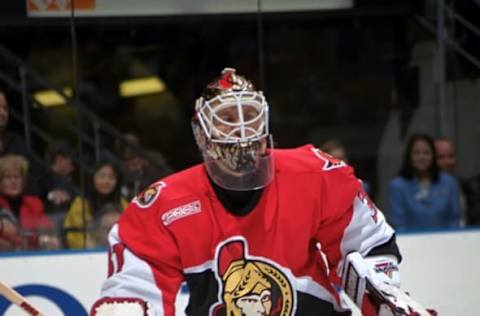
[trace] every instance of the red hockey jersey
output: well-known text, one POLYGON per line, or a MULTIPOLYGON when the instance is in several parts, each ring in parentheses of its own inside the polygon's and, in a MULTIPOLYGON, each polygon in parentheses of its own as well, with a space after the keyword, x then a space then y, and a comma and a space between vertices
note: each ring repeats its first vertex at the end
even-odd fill
POLYGON ((175 316, 175 298, 182 283, 187 282, 190 294, 186 315, 335 315, 342 310, 335 287, 340 275, 342 258, 350 252, 357 251, 364 255, 372 249, 389 241, 395 233, 361 188, 361 184, 350 167, 311 146, 306 146, 295 149, 274 150, 275 177, 263 191, 259 201, 252 211, 243 216, 236 216, 224 209, 213 189, 203 165, 198 165, 157 182, 135 197, 109 235, 111 246, 108 277, 102 288, 102 297, 138 297, 151 303, 158 315, 175 316))

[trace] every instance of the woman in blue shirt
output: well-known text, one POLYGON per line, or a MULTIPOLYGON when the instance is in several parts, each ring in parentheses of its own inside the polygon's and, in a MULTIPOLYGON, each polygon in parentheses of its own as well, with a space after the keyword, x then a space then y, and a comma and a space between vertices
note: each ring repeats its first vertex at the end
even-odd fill
POLYGON ((423 134, 416 134, 411 136, 408 141, 399 175, 391 181, 389 188, 389 214, 391 224, 398 230, 410 228, 436 228, 459 227, 460 221, 460 211, 458 185, 453 177, 440 171, 436 163, 436 154, 432 138, 423 134))

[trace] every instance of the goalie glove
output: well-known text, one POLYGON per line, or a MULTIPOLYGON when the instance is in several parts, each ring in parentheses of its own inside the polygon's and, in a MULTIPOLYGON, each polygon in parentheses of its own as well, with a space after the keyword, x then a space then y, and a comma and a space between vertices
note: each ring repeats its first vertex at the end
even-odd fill
MULTIPOLYGON (((420 316, 436 316, 437 312, 433 310, 422 307, 419 303, 415 301, 406 293, 399 288, 386 283, 382 283, 378 288, 381 296, 380 301, 377 301, 380 305, 378 316, 395 316, 399 315, 420 316)), ((372 288, 370 291, 371 292, 375 291, 372 288)), ((367 290, 369 286, 367 283, 367 290)))
POLYGON ((374 315, 381 316, 434 316, 438 314, 435 311, 426 309, 399 288, 399 275, 396 258, 392 257, 380 257, 364 258, 357 252, 348 254, 345 260, 342 278, 343 288, 346 293, 361 310, 368 310, 365 305, 373 303, 374 315), (365 304, 365 298, 366 294, 369 298, 365 304))
POLYGON ((156 314, 150 304, 141 299, 137 298, 122 298, 104 297, 99 300, 93 305, 91 309, 90 316, 155 316, 156 314))

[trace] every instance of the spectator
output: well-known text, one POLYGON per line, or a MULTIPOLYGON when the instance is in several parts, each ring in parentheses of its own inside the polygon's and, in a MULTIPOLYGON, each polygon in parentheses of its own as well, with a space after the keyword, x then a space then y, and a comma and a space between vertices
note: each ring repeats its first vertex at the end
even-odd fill
POLYGON ((437 155, 436 161, 439 168, 443 171, 452 175, 454 174, 456 165, 456 157, 453 142, 447 138, 442 137, 440 138, 436 138, 434 142, 437 155))
POLYGON ((133 198, 138 193, 155 181, 165 176, 171 172, 170 168, 167 164, 164 158, 160 153, 156 152, 150 155, 155 157, 156 161, 155 166, 139 154, 138 149, 142 145, 137 135, 130 133, 126 133, 124 136, 124 140, 118 140, 115 145, 117 153, 122 160, 126 175, 122 187, 122 194, 129 199, 133 198))
POLYGON ((12 250, 15 244, 16 237, 18 232, 16 224, 16 220, 11 213, 6 211, 2 209, 0 212, 0 251, 5 251, 12 250))
POLYGON ((470 226, 476 226, 480 225, 480 174, 479 174, 466 180, 464 186, 466 201, 466 224, 470 226))
MULTIPOLYGON (((347 152, 344 145, 340 142, 336 140, 332 139, 327 141, 323 143, 320 149, 324 152, 328 153, 329 154, 333 157, 337 159, 341 160, 348 164, 349 162, 347 154, 347 152)), ((363 180, 361 180, 362 186, 366 193, 370 194, 371 192, 369 183, 363 180)))
POLYGON ((118 204, 112 203, 108 203, 102 207, 97 218, 94 223, 95 239, 96 240, 95 247, 108 247, 108 233, 113 226, 119 218, 122 212, 123 208, 118 204))
POLYGON ((343 161, 348 164, 348 159, 345 147, 344 148, 343 144, 336 140, 331 139, 333 140, 329 140, 322 144, 321 148, 320 149, 325 152, 329 154, 335 158, 343 161))
POLYGON ((460 223, 460 211, 458 186, 456 180, 450 175, 439 170, 436 161, 436 153, 433 141, 430 136, 422 134, 415 134, 409 138, 403 159, 402 167, 399 172, 399 176, 392 180, 389 187, 389 207, 391 223, 399 230, 410 228, 431 228, 458 227, 460 223))
POLYGON ((23 247, 28 249, 43 248, 51 249, 59 247, 59 241, 57 237, 52 234, 53 225, 44 214, 44 206, 42 200, 36 196, 30 195, 24 193, 25 182, 28 172, 28 162, 24 157, 17 155, 6 155, 0 158, 0 203, 2 223, 1 231, 2 249, 23 247), (10 245, 5 242, 9 241, 10 245))
POLYGON ((116 167, 110 162, 104 161, 98 163, 95 167, 87 189, 86 199, 78 196, 73 200, 64 222, 64 228, 66 232, 66 241, 69 248, 76 249, 95 246, 95 236, 89 232, 85 234, 87 228, 97 216, 103 206, 109 203, 116 203, 121 205, 122 211, 129 202, 121 195, 120 189, 121 183, 121 177, 116 167))
POLYGON ((30 151, 27 147, 21 136, 8 129, 8 126, 10 114, 8 100, 5 92, 0 89, 0 157, 9 154, 13 154, 20 155, 28 159, 29 165, 28 181, 26 181, 26 186, 25 191, 36 195, 39 195, 39 189, 37 185, 41 172, 41 167, 36 164, 32 156, 30 151))
POLYGON ((0 155, 11 154, 17 154, 25 157, 29 157, 29 152, 24 142, 20 136, 12 131, 8 130, 9 114, 9 107, 7 98, 5 92, 2 90, 0 90, 0 155))
POLYGON ((464 180, 457 176, 455 172, 456 166, 456 160, 455 147, 453 141, 445 137, 436 138, 434 142, 437 155, 436 161, 438 166, 442 171, 451 175, 456 179, 459 189, 460 200, 461 218, 461 223, 463 227, 466 222, 466 199, 465 194, 463 188, 464 184, 464 180))
POLYGON ((75 172, 76 168, 73 159, 73 150, 67 141, 57 141, 49 144, 45 152, 45 160, 49 167, 49 169, 41 180, 41 190, 42 196, 46 202, 46 210, 48 214, 60 215, 66 213, 74 196, 77 194, 77 184, 75 172))

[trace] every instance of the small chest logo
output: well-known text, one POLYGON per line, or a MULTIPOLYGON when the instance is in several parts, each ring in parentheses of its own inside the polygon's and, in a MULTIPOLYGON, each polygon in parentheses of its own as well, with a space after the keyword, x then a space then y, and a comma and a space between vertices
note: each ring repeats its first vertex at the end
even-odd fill
POLYGON ((161 218, 164 225, 167 226, 171 224, 173 222, 182 218, 201 212, 201 205, 199 200, 192 202, 175 208, 170 210, 163 214, 161 218))

